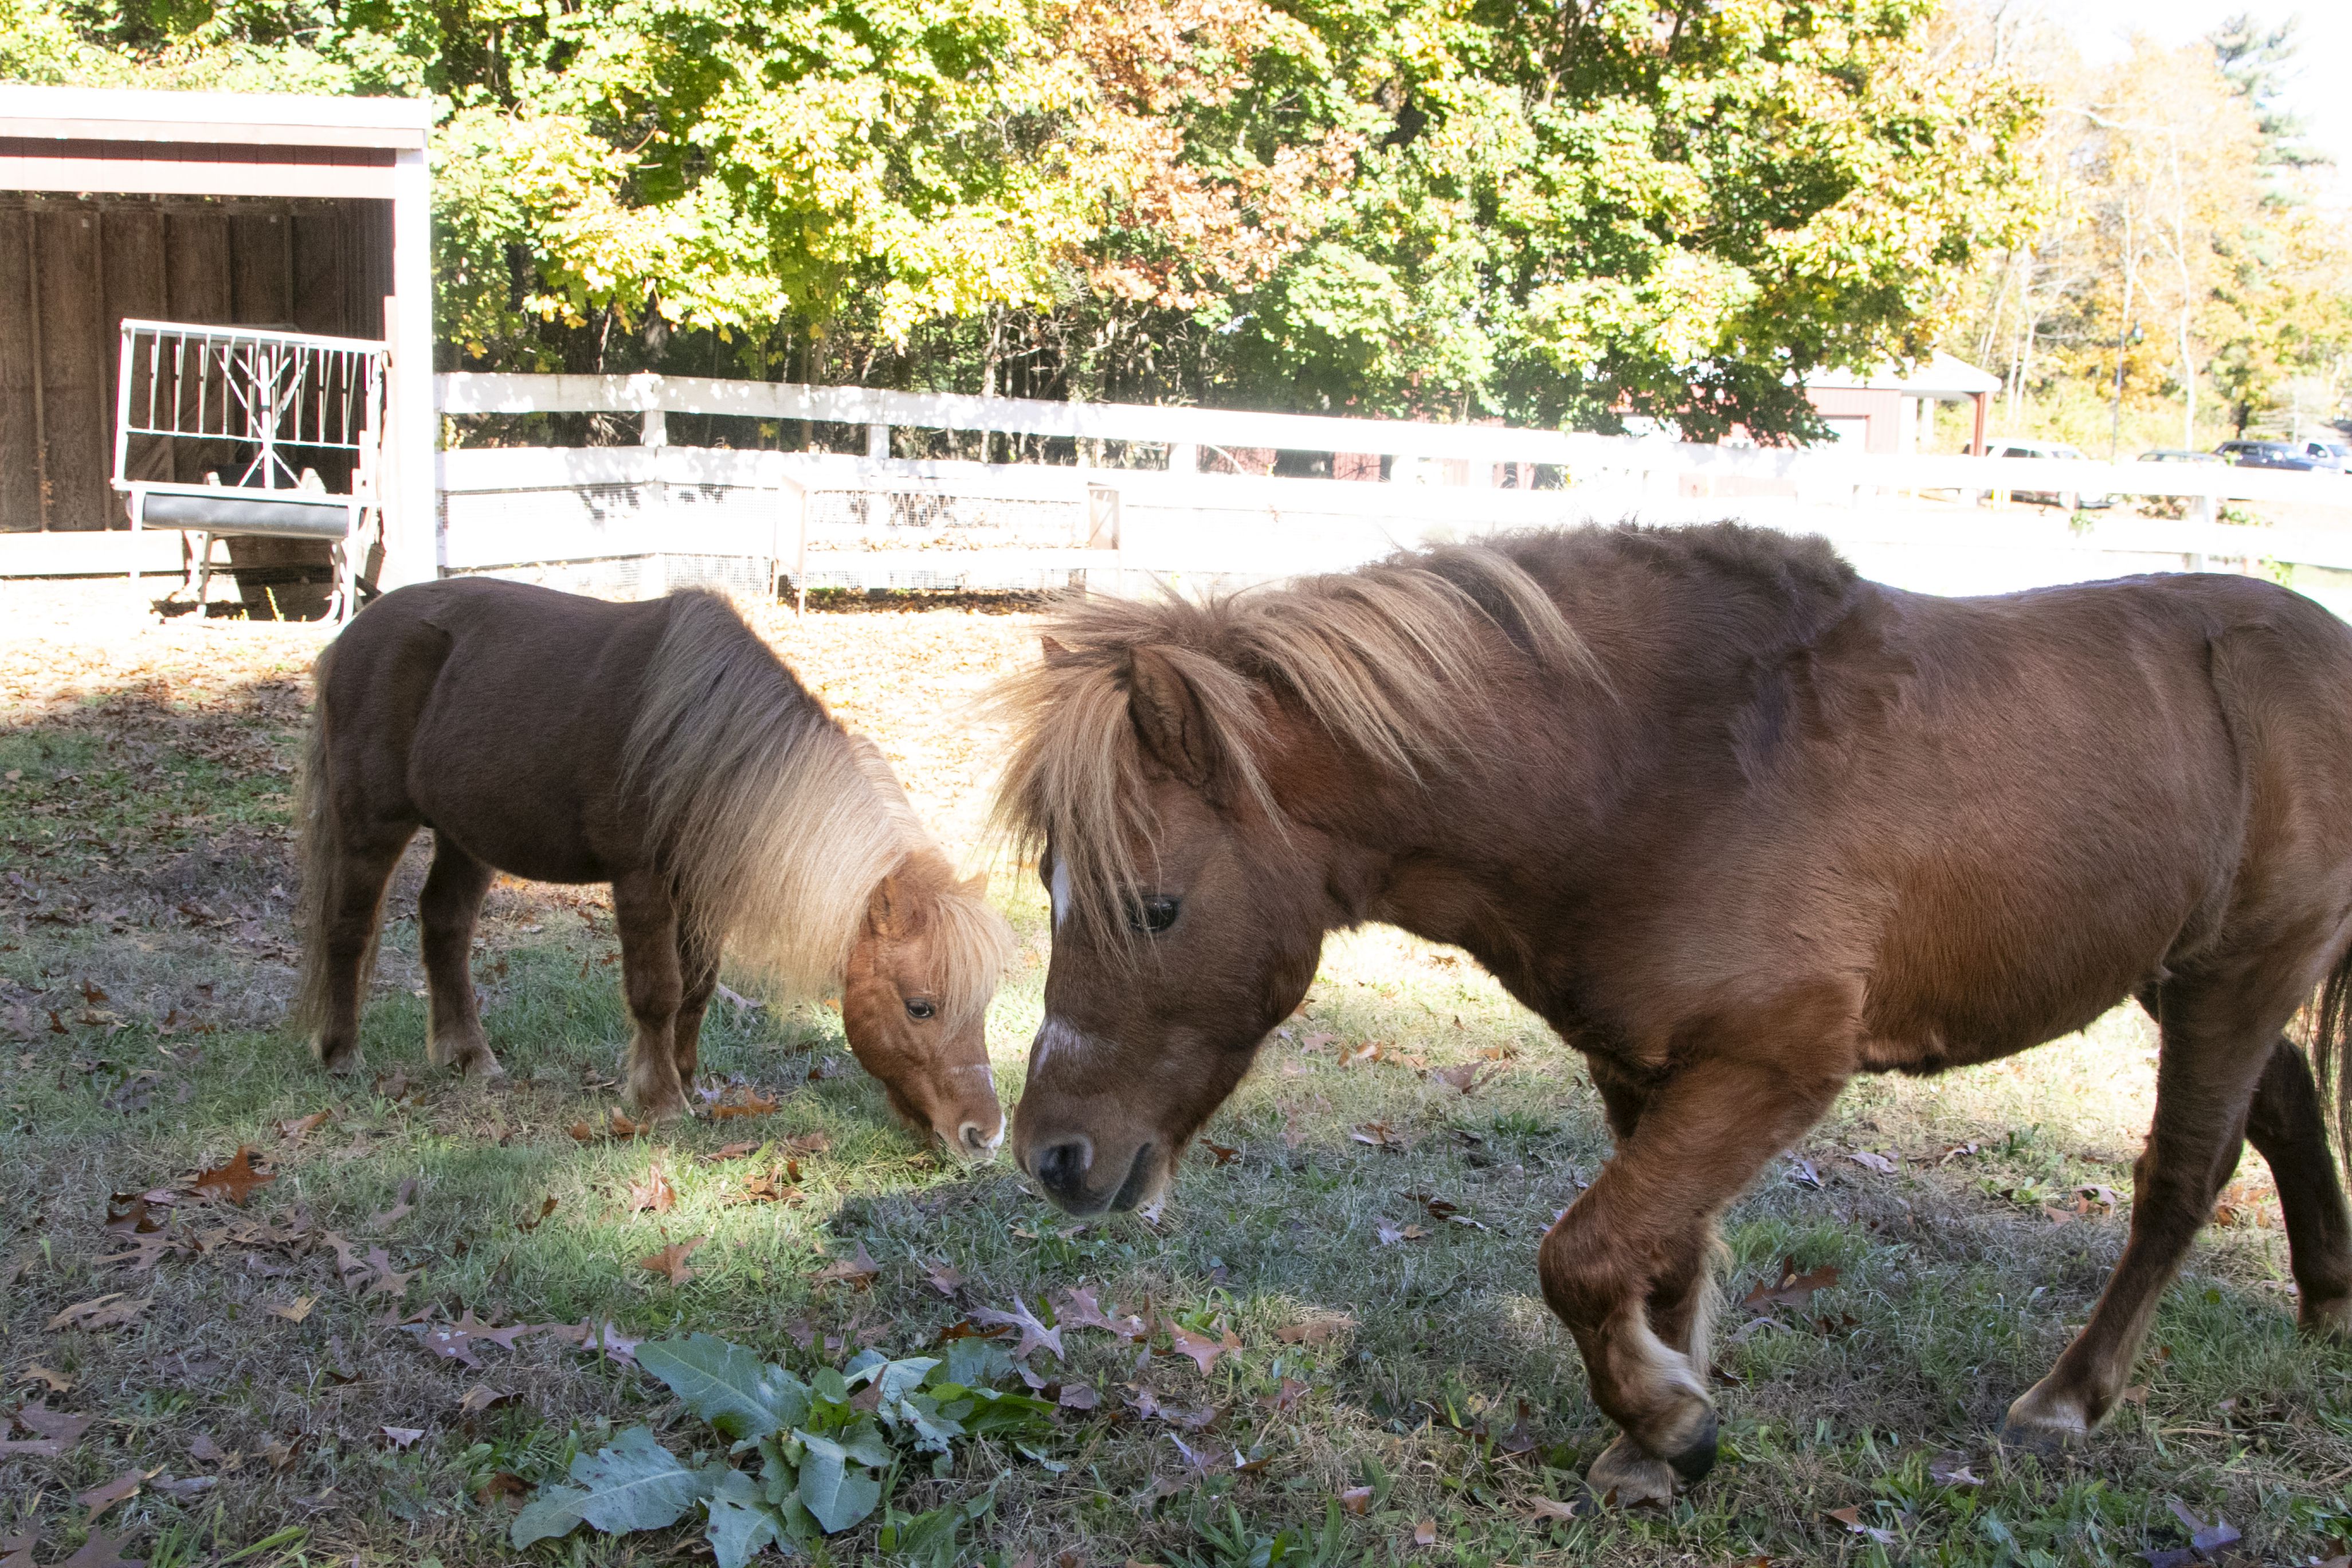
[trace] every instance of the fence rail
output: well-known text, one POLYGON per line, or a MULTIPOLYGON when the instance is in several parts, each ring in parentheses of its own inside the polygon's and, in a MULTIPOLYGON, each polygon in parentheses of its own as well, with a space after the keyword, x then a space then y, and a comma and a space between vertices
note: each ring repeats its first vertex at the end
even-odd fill
POLYGON ((1046 586, 1090 570, 1243 580, 1345 566, 1391 549, 1502 528, 1627 517, 1670 522, 1737 515, 1767 526, 1828 534, 1875 576, 1935 592, 1983 592, 2146 570, 2276 569, 2268 563, 2352 573, 2352 477, 2185 464, 1867 455, 1843 448, 1743 448, 1510 427, 964 396, 688 378, 451 374, 438 380, 443 414, 636 413, 644 444, 596 448, 454 448, 441 454, 446 570, 473 571, 633 554, 759 557, 802 586, 1046 586), (666 419, 672 412, 865 426, 868 456, 668 447, 666 419), (892 459, 890 430, 899 427, 1078 438, 1078 465, 892 459), (1220 447, 1389 457, 1386 483, 1201 472, 1202 453, 1220 447), (2188 515, 2179 521, 2068 510, 2078 498, 2178 497, 2188 515), (2290 508, 2295 526, 2252 529, 2219 522, 2220 507, 2240 500, 2290 508), (1162 467, 1085 467, 1087 438, 1123 441, 1162 467), (2021 494, 2066 500, 2068 509, 2026 509, 2006 504, 2021 494))

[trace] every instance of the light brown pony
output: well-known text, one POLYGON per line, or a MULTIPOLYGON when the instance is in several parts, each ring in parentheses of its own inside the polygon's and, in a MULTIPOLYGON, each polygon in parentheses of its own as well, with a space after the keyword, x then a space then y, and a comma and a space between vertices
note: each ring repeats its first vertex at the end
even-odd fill
POLYGON ((2352 915, 2352 632, 2318 606, 2268 582, 2177 575, 1962 601, 1864 583, 1822 541, 1721 527, 1537 533, 1202 604, 1082 601, 1060 615, 1042 665, 1010 689, 1017 739, 999 810, 1039 853, 1055 922, 1045 1008, 1013 1134, 1017 1160, 1060 1205, 1081 1215, 1154 1200, 1194 1133, 1246 1071, 1262 1036, 1302 1000, 1328 931, 1380 921, 1468 951, 1586 1057, 1617 1141, 1612 1160, 1540 1247, 1544 1293, 1578 1342, 1597 1402, 1623 1429, 1590 1479, 1627 1502, 1704 1476, 1717 1448, 1706 1365, 1715 1217, 1863 1071, 1927 1072, 2000 1058, 2080 1028, 2123 997, 2137 997, 2161 1028, 2158 1098, 2121 1260, 2085 1330, 2007 1414, 2006 1436, 2041 1447, 2082 1439, 2120 1395, 2158 1300, 2250 1138, 2276 1175, 2306 1329, 2352 1329, 2352 1238, 2311 1071, 2284 1031, 2323 984, 2312 1042, 2325 1078, 2344 1053, 2352 915))
POLYGON ((429 1059, 475 1074, 500 1070, 481 1027, 468 962, 477 913, 496 869, 548 882, 611 882, 626 1003, 636 1025, 626 1069, 629 1095, 651 1117, 680 1114, 696 1069, 699 1029, 725 952, 790 995, 839 987, 845 1035, 858 1061, 885 1084, 893 1110, 961 1154, 992 1154, 1003 1129, 985 1049, 984 1014, 1012 949, 1010 929, 931 843, 878 750, 845 731, 723 600, 699 592, 625 605, 489 580, 450 580, 401 588, 373 603, 320 656, 299 805, 304 961, 292 1016, 331 1072, 356 1067, 359 1015, 392 869, 416 830, 431 827, 436 848, 420 902, 421 947, 430 993, 429 1059))

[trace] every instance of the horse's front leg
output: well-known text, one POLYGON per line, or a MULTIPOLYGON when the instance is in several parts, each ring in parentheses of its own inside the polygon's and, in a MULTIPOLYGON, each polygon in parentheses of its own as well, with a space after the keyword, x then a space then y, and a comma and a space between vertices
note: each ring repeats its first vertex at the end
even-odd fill
POLYGON ((1621 1117, 1612 1104, 1619 1147, 1592 1185, 1549 1231, 1540 1249, 1540 1272, 1547 1300, 1578 1342, 1597 1403, 1624 1431, 1593 1466, 1589 1479, 1595 1490, 1626 1503, 1670 1497, 1675 1476, 1689 1483, 1703 1477, 1715 1460, 1717 1415, 1705 1381, 1714 1217, 1829 1107, 1844 1080, 1843 1072, 1807 1071, 1780 1058, 1738 1059, 1717 1055, 1679 1069, 1643 1094, 1637 1117, 1621 1117))
POLYGON ((454 1067, 468 1077, 496 1077, 502 1072, 482 1027, 471 965, 472 943, 481 903, 496 874, 493 868, 470 855, 436 829, 435 852, 419 901, 420 947, 428 984, 428 1061, 436 1066, 454 1067))
POLYGON ((664 1120, 685 1114, 688 1105, 673 1052, 673 1041, 684 990, 679 957, 677 910, 663 879, 647 869, 616 878, 613 885, 615 920, 622 945, 625 998, 635 1026, 625 1072, 627 1094, 646 1119, 664 1120))

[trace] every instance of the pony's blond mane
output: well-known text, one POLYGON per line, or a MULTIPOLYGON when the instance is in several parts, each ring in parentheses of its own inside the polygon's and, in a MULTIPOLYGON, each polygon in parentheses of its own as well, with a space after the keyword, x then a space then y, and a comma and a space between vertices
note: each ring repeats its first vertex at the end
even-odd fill
POLYGON ((625 787, 644 792, 651 831, 688 917, 731 957, 785 996, 814 997, 838 984, 878 884, 904 872, 924 897, 940 958, 943 1011, 965 1020, 985 1010, 1013 950, 1009 927, 972 889, 960 885, 876 745, 844 730, 723 597, 688 591, 672 596, 668 622, 646 675, 644 699, 623 759, 625 787))
POLYGON ((1190 601, 1167 592, 1150 601, 1084 597, 1057 608, 1042 629, 1058 649, 999 688, 996 705, 1012 730, 1013 753, 995 798, 994 821, 1025 856, 1052 845, 1076 911, 1115 931, 1128 893, 1148 885, 1135 847, 1150 854, 1159 828, 1149 808, 1145 752, 1130 714, 1131 672, 1139 652, 1163 659, 1190 687, 1220 773, 1212 791, 1283 825, 1286 814, 1266 784, 1268 694, 1293 699, 1336 740, 1387 777, 1423 782, 1453 773, 1467 757, 1478 721, 1491 710, 1493 663, 1499 656, 1524 659, 1547 671, 1600 679, 1590 653, 1549 594, 1505 551, 1483 544, 1403 553, 1358 570, 1190 601))

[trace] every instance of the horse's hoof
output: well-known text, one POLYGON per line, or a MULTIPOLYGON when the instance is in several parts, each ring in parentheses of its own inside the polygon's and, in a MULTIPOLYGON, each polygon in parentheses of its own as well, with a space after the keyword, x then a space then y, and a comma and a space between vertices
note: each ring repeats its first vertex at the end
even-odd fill
POLYGON ((2352 1296, 2316 1300, 2306 1296, 2301 1303, 2298 1317, 2300 1330, 2308 1337, 2339 1343, 2352 1342, 2352 1296))
POLYGON ((2044 1458, 2055 1458, 2067 1450, 2083 1445, 2087 1439, 2091 1425, 2077 1402, 2069 1396, 2045 1393, 2040 1384, 2014 1401, 2006 1415, 1998 1439, 2003 1447, 2034 1454, 2044 1458))
POLYGON ((1685 1485, 1696 1485, 1708 1474, 1716 1461, 1717 1442, 1718 1417, 1711 1406, 1706 1410, 1703 1430, 1675 1453, 1668 1457, 1667 1462, 1685 1485))
POLYGON ((320 1051, 314 1047, 314 1054, 325 1071, 337 1077, 347 1076, 362 1070, 363 1063, 361 1054, 356 1047, 347 1047, 340 1051, 331 1053, 320 1051))
POLYGON ((1650 1456, 1629 1437, 1622 1434, 1590 1467, 1586 1484, 1603 1503, 1622 1508, 1669 1504, 1674 1492, 1676 1467, 1650 1456))
POLYGON ((487 1081, 505 1077, 505 1069, 491 1052, 485 1049, 474 1055, 460 1058, 456 1065, 461 1075, 468 1079, 487 1081))

